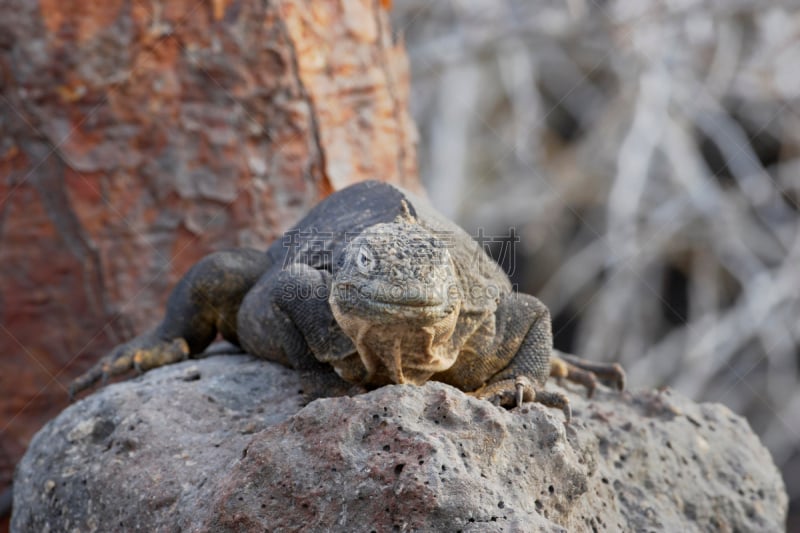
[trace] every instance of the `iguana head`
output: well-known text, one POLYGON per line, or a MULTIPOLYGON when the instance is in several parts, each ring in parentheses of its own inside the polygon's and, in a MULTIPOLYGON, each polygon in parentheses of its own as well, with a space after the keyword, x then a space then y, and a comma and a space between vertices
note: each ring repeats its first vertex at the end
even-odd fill
POLYGON ((457 355, 450 347, 450 341, 457 321, 461 298, 459 287, 446 240, 424 229, 408 215, 392 222, 374 225, 349 242, 344 251, 339 267, 334 274, 329 301, 335 317, 345 333, 354 340, 363 367, 356 373, 351 365, 338 367, 332 363, 344 379, 377 385, 392 383, 423 383, 435 373, 445 370, 453 364, 457 355))

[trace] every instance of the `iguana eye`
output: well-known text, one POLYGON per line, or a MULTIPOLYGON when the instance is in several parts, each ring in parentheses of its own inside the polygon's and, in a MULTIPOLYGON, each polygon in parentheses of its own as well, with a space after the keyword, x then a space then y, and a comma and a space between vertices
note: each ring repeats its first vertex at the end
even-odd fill
POLYGON ((364 246, 359 249, 356 261, 357 263, 357 267, 363 272, 368 272, 372 270, 374 266, 374 258, 370 249, 364 246))

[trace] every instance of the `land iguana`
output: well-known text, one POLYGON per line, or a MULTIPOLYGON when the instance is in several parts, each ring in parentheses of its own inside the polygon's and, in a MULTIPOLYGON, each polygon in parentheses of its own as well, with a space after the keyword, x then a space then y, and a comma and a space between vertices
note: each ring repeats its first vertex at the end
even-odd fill
POLYGON ((311 398, 356 393, 387 384, 422 384, 431 379, 443 382, 499 405, 513 407, 530 400, 562 409, 568 422, 572 416, 567 396, 542 388, 550 375, 584 384, 591 396, 599 379, 622 390, 625 377, 620 365, 591 363, 553 350, 550 317, 547 307, 533 296, 514 292, 507 276, 475 240, 420 199, 389 184, 367 180, 328 196, 264 253, 250 248, 211 253, 191 268, 170 294, 164 320, 154 329, 119 346, 71 384, 72 396, 102 379, 131 370, 143 371, 199 355, 219 334, 249 354, 301 370, 311 398))

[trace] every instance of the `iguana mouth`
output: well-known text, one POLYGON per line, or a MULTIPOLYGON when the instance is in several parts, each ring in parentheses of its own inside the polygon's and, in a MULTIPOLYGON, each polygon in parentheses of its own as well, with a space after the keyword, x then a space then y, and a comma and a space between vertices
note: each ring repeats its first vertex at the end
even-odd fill
POLYGON ((399 320, 406 321, 411 324, 434 324, 446 318, 453 313, 455 306, 451 304, 423 305, 407 305, 397 302, 390 303, 371 300, 362 300, 359 307, 351 310, 357 314, 370 317, 377 322, 395 323, 399 320))
POLYGON ((350 283, 342 283, 335 287, 331 292, 330 302, 346 312, 350 312, 363 316, 369 316, 375 319, 382 317, 389 319, 393 318, 418 319, 423 321, 440 320, 453 312, 457 305, 457 299, 444 297, 439 293, 424 291, 420 288, 412 288, 398 289, 397 294, 393 294, 392 290, 384 290, 366 289, 350 283))
POLYGON ((451 303, 438 302, 432 303, 428 302, 410 301, 391 301, 371 299, 364 299, 359 302, 358 308, 363 312, 368 311, 374 313, 379 313, 400 318, 433 318, 440 319, 452 313, 455 308, 455 304, 451 303))
POLYGON ((405 300, 370 299, 366 300, 372 304, 380 306, 404 308, 432 309, 443 308, 447 307, 447 303, 440 301, 405 300))
POLYGON ((430 308, 440 307, 446 305, 440 301, 428 302, 430 301, 415 301, 411 300, 403 301, 404 300, 398 301, 377 299, 372 301, 379 304, 381 304, 405 307, 430 308))

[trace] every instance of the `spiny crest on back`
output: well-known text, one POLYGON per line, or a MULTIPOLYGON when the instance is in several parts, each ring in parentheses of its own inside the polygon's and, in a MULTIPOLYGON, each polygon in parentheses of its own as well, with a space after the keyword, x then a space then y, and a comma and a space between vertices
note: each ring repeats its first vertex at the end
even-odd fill
POLYGON ((415 216, 411 212, 410 208, 407 201, 404 198, 401 202, 401 206, 402 212, 395 219, 395 223, 401 223, 403 222, 411 224, 417 224, 418 222, 415 216))

